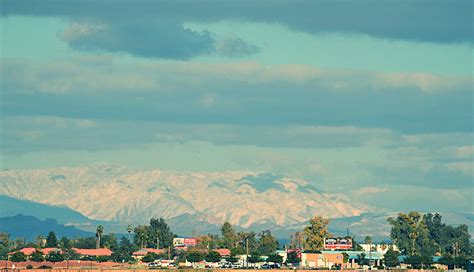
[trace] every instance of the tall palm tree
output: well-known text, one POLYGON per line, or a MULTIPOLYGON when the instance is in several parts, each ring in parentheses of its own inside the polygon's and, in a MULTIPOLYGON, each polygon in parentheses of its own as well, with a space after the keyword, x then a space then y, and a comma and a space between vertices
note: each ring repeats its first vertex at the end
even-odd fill
POLYGON ((100 247, 100 242, 104 229, 105 228, 101 225, 100 224, 97 228, 96 233, 96 238, 97 236, 96 243, 96 248, 99 249, 100 247))
POLYGON ((131 243, 131 234, 133 231, 133 227, 130 223, 127 227, 128 237, 129 242, 131 243))

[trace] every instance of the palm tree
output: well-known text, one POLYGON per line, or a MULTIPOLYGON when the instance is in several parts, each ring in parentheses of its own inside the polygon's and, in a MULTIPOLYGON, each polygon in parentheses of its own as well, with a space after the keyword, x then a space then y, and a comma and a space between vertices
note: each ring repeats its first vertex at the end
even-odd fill
POLYGON ((129 242, 131 243, 131 232, 133 232, 133 227, 130 223, 127 227, 128 237, 129 242))
POLYGON ((99 249, 100 247, 100 242, 104 229, 105 228, 101 225, 100 224, 97 228, 96 233, 97 240, 96 241, 96 248, 99 249))

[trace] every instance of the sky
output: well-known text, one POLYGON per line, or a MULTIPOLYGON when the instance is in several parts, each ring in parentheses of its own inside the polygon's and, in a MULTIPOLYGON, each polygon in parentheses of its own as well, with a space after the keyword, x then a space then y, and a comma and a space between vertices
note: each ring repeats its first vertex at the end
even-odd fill
POLYGON ((65 166, 76 166, 107 162, 142 169, 156 168, 183 171, 260 171, 306 179, 323 192, 342 192, 360 202, 395 211, 411 210, 473 212, 473 67, 472 2, 463 0, 359 0, 355 1, 335 0, 190 1, 54 0, 0 0, 0 74, 1 78, 0 161, 1 169, 32 169, 65 166))

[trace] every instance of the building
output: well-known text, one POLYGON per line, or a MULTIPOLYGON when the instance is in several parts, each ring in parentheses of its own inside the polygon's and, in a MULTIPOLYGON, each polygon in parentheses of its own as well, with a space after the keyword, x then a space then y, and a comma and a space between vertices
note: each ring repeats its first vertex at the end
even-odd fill
POLYGON ((300 266, 304 267, 313 268, 325 268, 340 267, 340 268, 344 267, 344 257, 342 253, 334 251, 326 251, 319 253, 307 253, 303 252, 301 255, 301 261, 300 266))
POLYGON ((110 256, 114 253, 109 249, 105 248, 95 249, 86 249, 72 248, 73 251, 82 256, 96 256, 94 257, 103 256, 110 256))
POLYGON ((363 253, 365 255, 365 259, 372 263, 373 266, 379 266, 382 264, 383 256, 384 256, 381 252, 377 252, 353 251, 340 251, 341 255, 343 253, 347 254, 349 260, 348 261, 347 267, 350 268, 359 268, 358 261, 360 257, 363 253))
POLYGON ((19 251, 9 253, 9 255, 12 255, 17 252, 21 252, 27 256, 27 257, 34 253, 37 250, 42 253, 43 256, 45 256, 52 252, 60 252, 61 254, 61 250, 58 248, 46 248, 40 249, 42 248, 37 249, 33 247, 29 247, 18 250, 19 251))
POLYGON ((399 251, 398 247, 396 245, 384 244, 360 244, 364 251, 368 252, 373 251, 371 252, 376 252, 380 253, 384 255, 388 250, 391 246, 395 251, 399 251))
POLYGON ((218 249, 213 250, 217 252, 218 252, 220 256, 224 258, 224 257, 228 257, 232 254, 231 253, 230 249, 222 248, 218 249))
POLYGON ((158 255, 164 254, 168 253, 166 249, 158 249, 148 248, 144 248, 142 249, 141 249, 132 253, 132 257, 137 260, 141 260, 143 257, 149 253, 154 253, 158 255))

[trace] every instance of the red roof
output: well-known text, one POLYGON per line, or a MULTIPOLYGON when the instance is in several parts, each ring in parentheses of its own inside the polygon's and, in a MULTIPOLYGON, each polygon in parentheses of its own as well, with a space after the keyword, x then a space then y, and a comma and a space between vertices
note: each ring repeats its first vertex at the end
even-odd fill
POLYGON ((231 254, 231 253, 230 249, 223 248, 219 249, 213 250, 219 253, 221 257, 222 256, 230 256, 231 254))
POLYGON ((45 255, 46 255, 52 252, 59 251, 61 252, 61 250, 57 248, 43 248, 45 249, 40 249, 41 252, 45 255))
POLYGON ((33 254, 36 250, 35 248, 31 247, 27 248, 24 248, 18 251, 24 253, 25 255, 29 255, 33 254))
POLYGON ((80 255, 87 256, 108 256, 112 255, 113 252, 109 249, 105 248, 95 249, 83 249, 73 248, 74 251, 80 255))
MULTIPOLYGON (((21 252, 28 256, 32 254, 36 251, 36 248, 31 247, 25 248, 24 248, 18 251, 21 252)), ((46 255, 53 251, 60 251, 60 249, 56 248, 46 248, 42 249, 37 249, 44 255, 46 255)), ((12 252, 11 254, 13 254, 12 252)))
POLYGON ((158 249, 148 248, 144 248, 132 253, 132 255, 137 256, 144 256, 148 253, 152 253, 161 254, 166 253, 166 249, 158 249))

